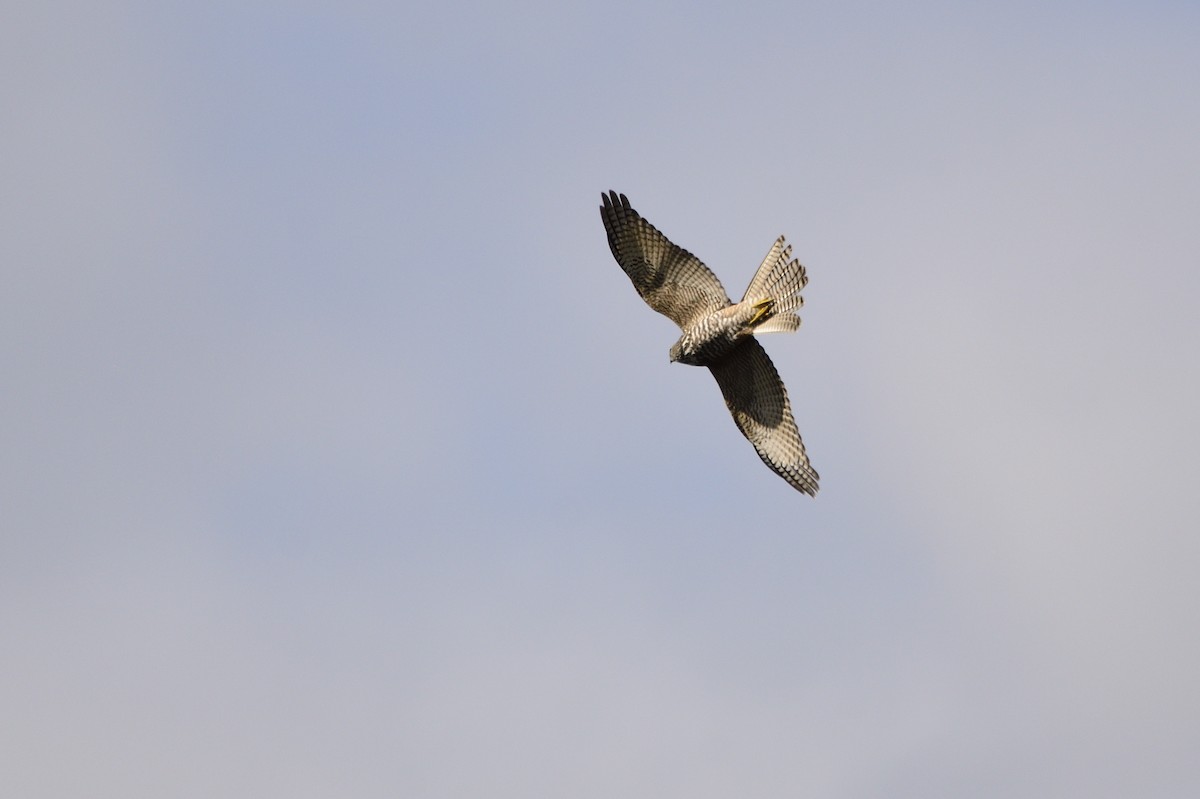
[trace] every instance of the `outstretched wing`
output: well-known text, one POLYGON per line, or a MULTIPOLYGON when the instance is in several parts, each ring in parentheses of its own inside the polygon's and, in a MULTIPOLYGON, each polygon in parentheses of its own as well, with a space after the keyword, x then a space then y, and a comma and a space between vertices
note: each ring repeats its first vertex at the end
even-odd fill
POLYGON ((655 310, 667 316, 683 329, 698 318, 730 305, 730 301, 719 280, 701 261, 689 252, 675 245, 633 209, 625 196, 611 191, 605 195, 600 209, 612 253, 644 300, 655 310))
POLYGON ((720 387, 733 418, 744 436, 752 443, 763 462, 799 491, 812 495, 817 492, 819 476, 811 466, 792 414, 784 385, 763 347, 752 337, 748 337, 726 357, 709 366, 720 387))

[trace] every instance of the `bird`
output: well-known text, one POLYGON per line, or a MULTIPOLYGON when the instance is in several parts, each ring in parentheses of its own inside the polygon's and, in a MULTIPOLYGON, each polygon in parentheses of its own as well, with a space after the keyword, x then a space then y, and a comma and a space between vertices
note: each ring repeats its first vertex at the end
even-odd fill
POLYGON ((740 302, 732 303, 716 275, 695 255, 676 245, 637 212, 623 193, 602 193, 601 215, 611 252, 639 294, 651 308, 676 322, 682 333, 670 350, 670 362, 707 367, 715 377, 734 422, 765 464, 797 490, 815 497, 820 476, 810 463, 793 416, 785 386, 757 335, 776 332, 795 332, 802 322, 796 312, 804 304, 800 293, 808 281, 806 270, 792 255, 792 248, 781 235, 763 260, 740 302))

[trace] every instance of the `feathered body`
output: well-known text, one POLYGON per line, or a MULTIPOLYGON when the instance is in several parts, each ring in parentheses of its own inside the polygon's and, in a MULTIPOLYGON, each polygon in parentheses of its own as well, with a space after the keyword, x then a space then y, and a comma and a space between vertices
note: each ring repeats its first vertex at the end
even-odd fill
POLYGON ((625 196, 610 191, 603 199, 601 213, 613 255, 649 306, 675 321, 683 332, 670 351, 671 362, 708 367, 717 381, 736 424, 766 464, 798 490, 815 496, 819 477, 810 464, 797 429, 785 389, 771 361, 754 336, 762 333, 795 331, 801 324, 795 311, 804 304, 800 295, 808 277, 782 236, 778 238, 757 271, 740 303, 732 303, 715 275, 696 256, 676 246, 634 210, 625 196))

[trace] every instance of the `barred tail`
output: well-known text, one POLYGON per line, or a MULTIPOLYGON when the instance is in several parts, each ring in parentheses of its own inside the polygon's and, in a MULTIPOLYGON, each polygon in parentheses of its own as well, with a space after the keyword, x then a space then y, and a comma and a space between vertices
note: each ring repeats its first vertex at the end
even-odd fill
POLYGON ((800 318, 793 311, 803 306, 803 299, 800 293, 808 281, 805 269, 796 259, 791 259, 792 249, 781 235, 776 241, 762 263, 748 287, 742 302, 748 302, 756 306, 768 304, 769 312, 754 328, 754 333, 793 332, 800 326, 800 318))

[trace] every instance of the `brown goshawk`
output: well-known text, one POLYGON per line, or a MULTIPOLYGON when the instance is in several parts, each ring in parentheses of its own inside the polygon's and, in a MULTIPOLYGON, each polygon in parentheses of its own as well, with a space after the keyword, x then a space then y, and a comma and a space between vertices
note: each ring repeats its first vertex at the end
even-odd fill
POLYGON ((751 443, 764 463, 800 492, 816 495, 819 476, 810 464, 792 414, 786 390, 772 362, 755 336, 762 333, 795 331, 801 324, 795 311, 804 304, 800 292, 808 282, 804 267, 791 256, 791 248, 781 235, 762 262, 741 301, 733 304, 716 276, 693 254, 675 245, 633 209, 625 196, 612 191, 602 196, 601 214, 613 256, 629 277, 638 293, 654 309, 679 325, 683 334, 670 350, 670 361, 708 367, 717 381, 728 408, 741 432, 751 443))

